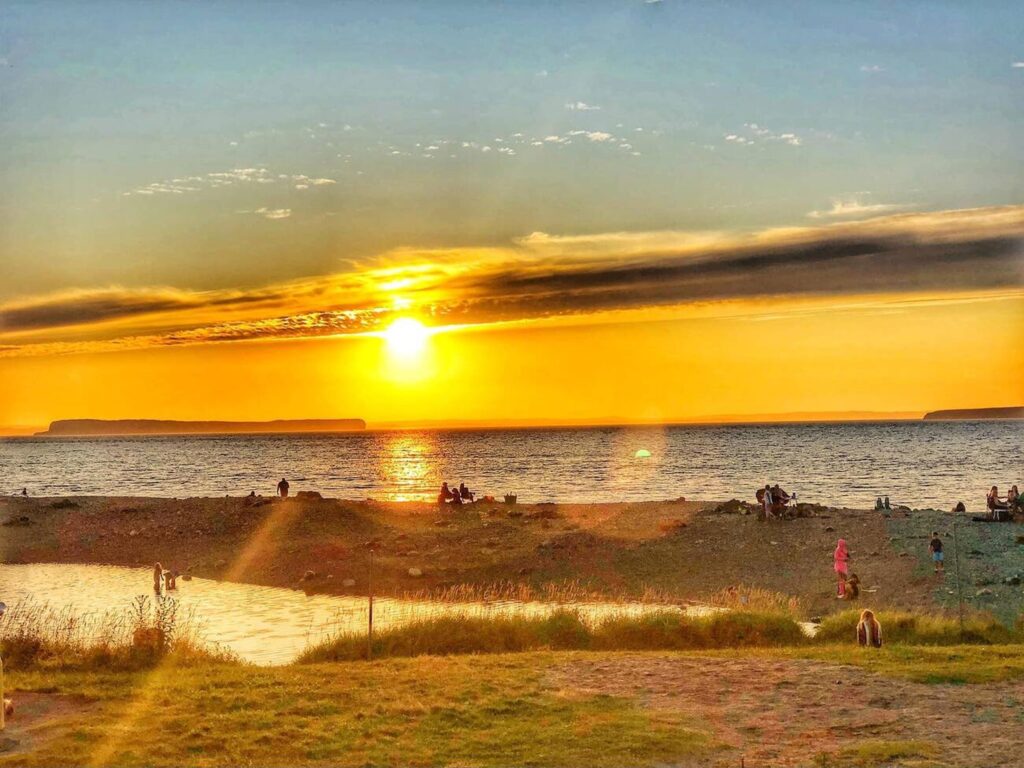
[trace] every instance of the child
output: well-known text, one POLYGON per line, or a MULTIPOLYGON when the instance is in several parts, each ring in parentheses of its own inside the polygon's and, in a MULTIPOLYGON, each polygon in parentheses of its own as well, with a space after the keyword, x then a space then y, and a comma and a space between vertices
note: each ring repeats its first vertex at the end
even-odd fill
POLYGON ((938 532, 933 531, 931 540, 929 544, 929 550, 931 553, 934 565, 936 575, 944 571, 944 563, 943 544, 939 536, 938 532))
POLYGON ((882 648, 881 626, 877 620, 876 620, 872 611, 867 609, 861 612, 860 620, 857 626, 857 632, 858 644, 862 647, 867 647, 882 648))
POLYGON ((848 563, 850 558, 849 553, 845 539, 839 539, 834 554, 834 569, 837 575, 837 599, 844 599, 845 595, 845 587, 848 575, 848 563))

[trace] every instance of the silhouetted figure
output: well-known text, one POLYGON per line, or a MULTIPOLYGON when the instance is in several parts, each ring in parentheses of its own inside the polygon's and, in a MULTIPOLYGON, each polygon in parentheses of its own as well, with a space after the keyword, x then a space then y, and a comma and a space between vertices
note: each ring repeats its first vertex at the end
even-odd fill
POLYGON ((289 494, 289 490, 290 486, 288 482, 285 478, 281 478, 283 479, 278 483, 277 488, 278 493, 281 498, 287 498, 289 494))
POLYGON ((889 497, 885 495, 884 500, 884 509, 887 510, 891 510, 890 501, 889 497))
POLYGON ((438 497, 438 503, 443 504, 448 501, 451 500, 454 494, 450 489, 447 482, 443 482, 438 497))
POLYGON ((459 490, 459 495, 463 501, 474 501, 474 496, 467 487, 464 483, 460 483, 459 490))
POLYGON ((875 511, 883 511, 885 508, 881 497, 877 497, 875 504, 875 511))
POLYGON ((24 496, 28 496, 27 489, 28 488, 23 488, 21 492, 21 495, 24 496))
POLYGON ((163 568, 160 562, 154 564, 153 572, 154 586, 154 592, 158 595, 162 594, 164 584, 163 573, 163 568))

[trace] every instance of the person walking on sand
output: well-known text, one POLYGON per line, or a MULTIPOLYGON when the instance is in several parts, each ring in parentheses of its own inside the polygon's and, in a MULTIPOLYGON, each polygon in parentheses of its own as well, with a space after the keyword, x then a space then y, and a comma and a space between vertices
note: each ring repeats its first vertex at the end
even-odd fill
POLYGON ((929 546, 929 550, 931 554, 936 574, 944 571, 944 564, 943 543, 939 536, 938 532, 933 531, 929 546))
POLYGON ((845 597, 846 583, 848 576, 848 565, 850 557, 847 545, 846 539, 839 539, 834 554, 834 569, 837 575, 837 598, 842 599, 845 597))
POLYGON ((859 646, 865 647, 882 648, 882 636, 880 623, 875 618, 874 614, 871 610, 865 609, 861 614, 859 622, 857 626, 857 637, 859 646))
POLYGON ((278 493, 281 498, 288 498, 290 485, 286 479, 282 478, 280 482, 278 483, 277 488, 278 493))

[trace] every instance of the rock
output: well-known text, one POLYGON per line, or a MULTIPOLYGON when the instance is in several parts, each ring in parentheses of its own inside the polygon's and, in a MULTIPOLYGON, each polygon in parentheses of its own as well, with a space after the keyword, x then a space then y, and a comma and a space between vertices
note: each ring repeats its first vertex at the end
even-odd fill
POLYGON ((832 526, 827 526, 824 528, 824 532, 835 532, 835 528, 832 526))
POLYGON ((422 569, 415 567, 410 567, 407 572, 410 577, 418 578, 424 575, 422 569))
POLYGON ((342 581, 343 587, 347 588, 351 588, 356 586, 356 581, 351 578, 347 578, 342 581))
POLYGON ((314 491, 300 491, 296 494, 296 498, 300 499, 309 500, 322 500, 323 498, 320 492, 314 491))
POLYGON ((1021 584, 1021 576, 1017 574, 1006 577, 1002 583, 1013 586, 1017 586, 1021 584))
POLYGON ((222 568, 226 566, 227 566, 227 560, 225 559, 219 559, 214 563, 214 567, 217 568, 222 568))
POLYGON ((179 578, 184 581, 191 581, 193 578, 191 574, 185 573, 179 578))
POLYGON ((995 595, 994 594, 993 590, 988 588, 979 589, 975 594, 976 597, 983 597, 995 595))
POLYGON ((301 580, 304 581, 308 581, 314 579, 318 577, 318 573, 313 570, 306 570, 301 580))
POLYGON ((508 511, 508 518, 519 518, 523 517, 523 512, 519 510, 514 509, 508 511))
POLYGON ((28 526, 32 524, 31 520, 28 516, 12 517, 3 523, 4 526, 28 526))
POLYGON ((813 624, 820 624, 822 620, 820 616, 814 616, 810 617, 809 622, 813 624))
POLYGON ((1017 535, 1015 539, 1016 543, 1019 545, 1024 545, 1024 535, 1017 535))
POLYGON ((129 537, 135 537, 139 535, 139 531, 138 530, 133 528, 129 532, 129 537))

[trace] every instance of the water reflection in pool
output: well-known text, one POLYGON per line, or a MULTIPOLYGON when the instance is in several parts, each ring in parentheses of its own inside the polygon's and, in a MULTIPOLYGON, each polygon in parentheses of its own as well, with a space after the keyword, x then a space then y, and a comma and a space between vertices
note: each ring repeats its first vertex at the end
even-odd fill
MULTIPOLYGON (((260 664, 279 664, 291 661, 312 642, 340 631, 365 632, 367 624, 367 601, 366 597, 308 596, 300 591, 195 578, 190 581, 179 581, 177 590, 171 593, 198 622, 201 639, 228 648, 243 659, 260 664)), ((129 608, 137 595, 151 595, 152 569, 97 565, 32 564, 28 565, 0 565, 0 599, 13 608, 19 601, 30 600, 60 609, 67 608, 83 618, 129 608)), ((578 610, 585 621, 596 621, 611 615, 634 615, 663 610, 696 611, 701 609, 641 603, 577 603, 565 604, 513 601, 454 603, 376 598, 374 602, 374 629, 383 629, 421 618, 442 615, 545 615, 563 606, 578 610)))

